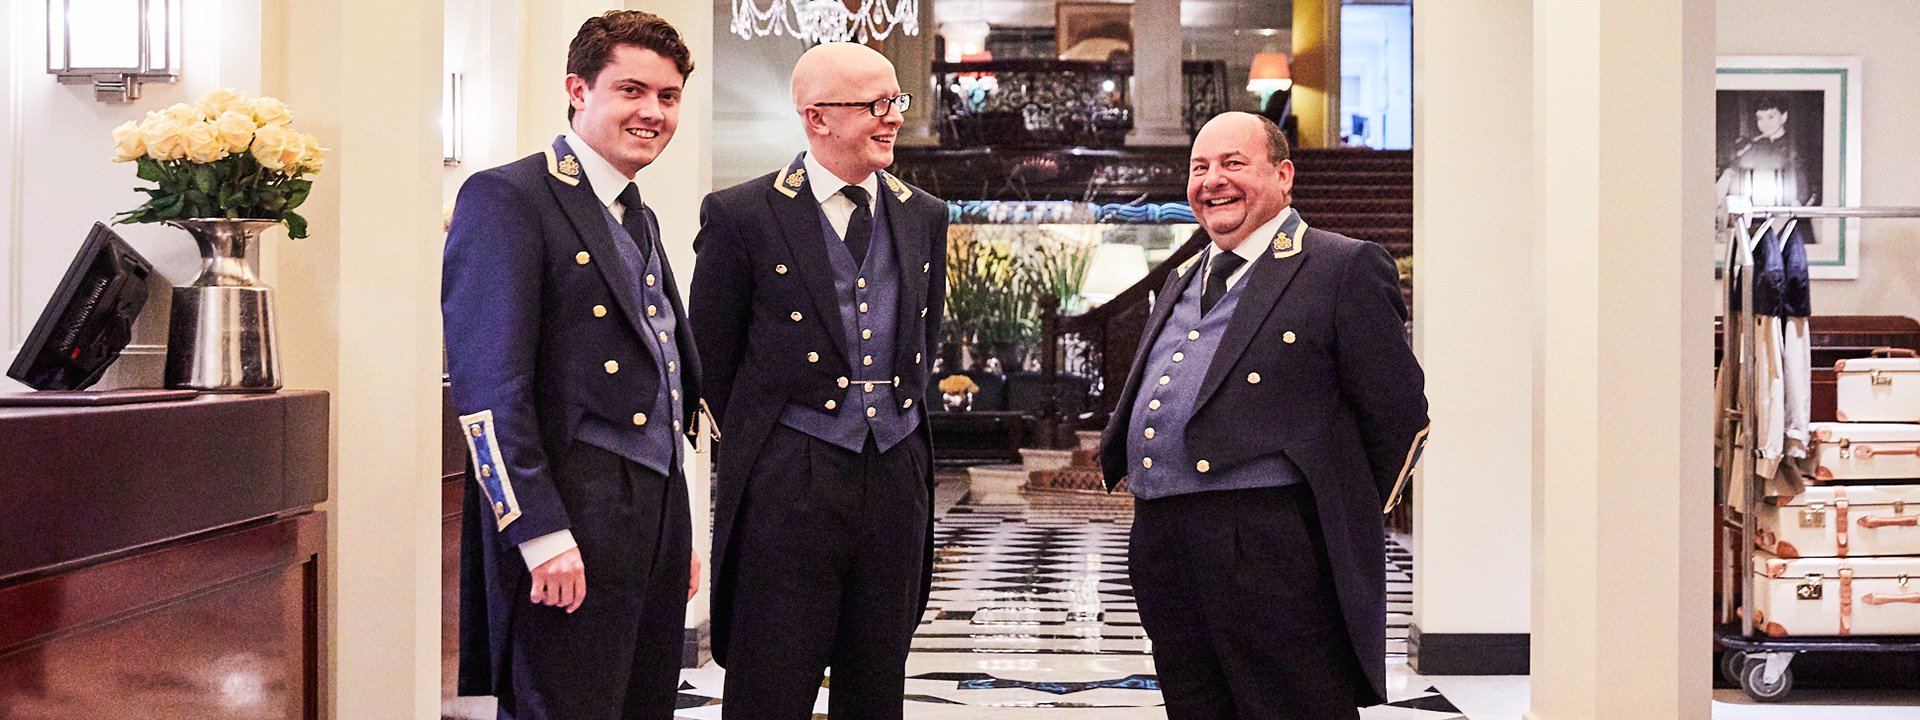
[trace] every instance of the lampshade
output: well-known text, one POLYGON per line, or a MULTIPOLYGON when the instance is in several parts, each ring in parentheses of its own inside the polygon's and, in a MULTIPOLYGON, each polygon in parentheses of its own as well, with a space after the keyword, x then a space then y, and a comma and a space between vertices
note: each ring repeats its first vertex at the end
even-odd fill
POLYGON ((1249 74, 1248 90, 1256 92, 1268 92, 1289 89, 1292 84, 1289 59, 1285 53, 1268 53, 1264 52, 1255 54, 1249 74))
POLYGON ((1131 244, 1105 243, 1094 247, 1080 294, 1091 304, 1095 305, 1109 301, 1145 277, 1149 271, 1145 246, 1131 244))

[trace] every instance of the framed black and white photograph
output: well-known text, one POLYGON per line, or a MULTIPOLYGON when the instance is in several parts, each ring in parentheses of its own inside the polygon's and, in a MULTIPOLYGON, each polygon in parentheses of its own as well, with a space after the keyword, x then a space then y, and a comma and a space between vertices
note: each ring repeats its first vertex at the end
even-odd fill
MULTIPOLYGON (((1860 65, 1858 57, 1804 56, 1723 56, 1718 59, 1716 73, 1716 190, 1723 199, 1742 196, 1755 206, 1858 206, 1860 202, 1860 65)), ((1799 221, 1793 229, 1806 243, 1810 277, 1817 279, 1851 279, 1859 277, 1859 220, 1820 219, 1799 221)), ((1723 243, 1730 234, 1723 228, 1720 239, 1723 243)))

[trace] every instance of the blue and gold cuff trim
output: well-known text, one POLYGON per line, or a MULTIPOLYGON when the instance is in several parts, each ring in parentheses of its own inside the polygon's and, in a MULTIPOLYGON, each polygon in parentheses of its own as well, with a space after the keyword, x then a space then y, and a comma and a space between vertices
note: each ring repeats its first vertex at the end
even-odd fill
POLYGON ((503 530, 523 514, 514 493, 506 465, 496 436, 494 418, 490 409, 459 418, 470 452, 474 476, 496 521, 496 529, 503 530))
POLYGON ((1395 482, 1383 506, 1383 514, 1390 512, 1399 504, 1404 493, 1406 484, 1418 462, 1427 442, 1431 426, 1423 428, 1415 435, 1395 482))

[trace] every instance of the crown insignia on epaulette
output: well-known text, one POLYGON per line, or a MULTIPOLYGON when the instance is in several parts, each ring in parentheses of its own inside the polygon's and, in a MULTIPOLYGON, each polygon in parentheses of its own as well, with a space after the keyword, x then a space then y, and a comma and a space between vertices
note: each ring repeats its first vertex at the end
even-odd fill
POLYGON ((784 180, 784 184, 791 188, 797 189, 801 187, 805 180, 805 168, 795 168, 788 174, 784 180))
POLYGON ((1295 240, 1290 236, 1284 232, 1279 232, 1273 240, 1273 257, 1278 258, 1292 251, 1295 247, 1295 240))
POLYGON ((559 162, 558 167, 559 172, 569 177, 578 177, 581 172, 581 167, 579 162, 572 154, 564 156, 559 162))

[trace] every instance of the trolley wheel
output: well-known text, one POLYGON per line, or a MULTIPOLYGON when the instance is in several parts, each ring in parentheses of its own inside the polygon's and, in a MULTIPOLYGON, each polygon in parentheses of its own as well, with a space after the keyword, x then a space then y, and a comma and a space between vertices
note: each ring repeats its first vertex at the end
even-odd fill
POLYGON ((1792 688, 1792 672, 1790 668, 1784 669, 1780 677, 1773 684, 1766 683, 1764 678, 1766 665, 1764 660, 1756 659, 1746 664, 1740 683, 1741 688, 1749 697, 1758 702, 1776 702, 1782 700, 1792 688))
POLYGON ((1718 668, 1722 678, 1731 685, 1737 686, 1741 684, 1748 659, 1746 653, 1739 650, 1727 649, 1722 651, 1719 657, 1718 668))

